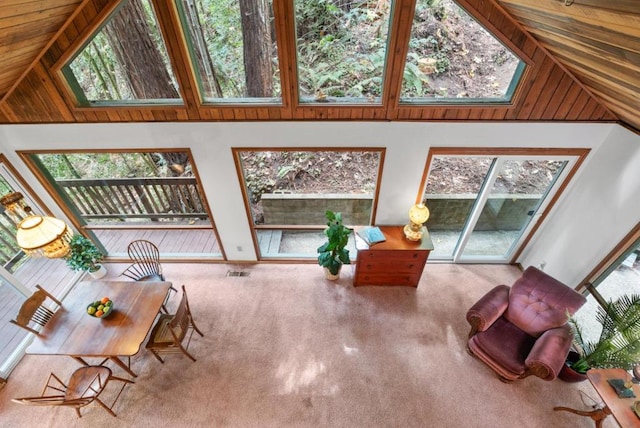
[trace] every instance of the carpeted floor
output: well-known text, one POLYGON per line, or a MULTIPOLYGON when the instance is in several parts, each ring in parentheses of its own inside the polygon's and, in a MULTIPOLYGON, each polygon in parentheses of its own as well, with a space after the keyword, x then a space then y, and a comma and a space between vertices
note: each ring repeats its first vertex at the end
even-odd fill
MULTIPOLYGON (((468 326, 465 320, 466 310, 489 289, 500 283, 510 284, 520 273, 515 266, 428 264, 418 289, 402 287, 352 287, 353 267, 346 266, 339 282, 328 282, 317 265, 261 264, 252 266, 213 264, 165 264, 165 275, 176 285, 186 284, 195 320, 206 337, 194 336, 190 349, 197 359, 196 363, 180 355, 168 356, 164 365, 143 349, 133 360, 133 368, 139 375, 115 405, 116 419, 94 404, 86 408, 80 420, 70 408, 23 407, 10 401, 12 397, 37 395, 51 370, 66 379, 78 365, 69 357, 25 356, 0 392, 0 426, 5 427, 394 427, 593 427, 591 419, 552 410, 557 404, 586 409, 597 395, 588 383, 545 382, 534 377, 504 385, 485 365, 468 355, 465 349, 468 326), (226 277, 228 270, 247 270, 249 277, 226 277)), ((110 265, 110 276, 116 276, 124 266, 110 265)), ((618 426, 610 416, 603 425, 608 428, 618 426)), ((127 376, 121 369, 114 369, 116 375, 127 376)))

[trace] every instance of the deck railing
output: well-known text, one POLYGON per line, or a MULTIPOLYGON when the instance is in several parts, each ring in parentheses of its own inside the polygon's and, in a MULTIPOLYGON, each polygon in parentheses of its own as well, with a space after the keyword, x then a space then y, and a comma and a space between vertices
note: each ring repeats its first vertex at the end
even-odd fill
POLYGON ((198 189, 196 178, 188 177, 172 177, 168 178, 76 179, 58 180, 56 182, 75 206, 85 220, 91 220, 104 219, 108 220, 143 219, 154 221, 165 219, 193 218, 208 219, 208 215, 205 204, 198 189))
MULTIPOLYGON (((113 220, 138 219, 156 221, 163 219, 191 219, 208 220, 209 218, 204 201, 199 192, 196 179, 191 177, 173 177, 167 178, 102 179, 80 179, 58 180, 57 184, 62 188, 66 196, 85 220, 113 220)), ((16 227, 0 206, 0 264, 12 272, 18 263, 26 256, 16 243, 16 227)))

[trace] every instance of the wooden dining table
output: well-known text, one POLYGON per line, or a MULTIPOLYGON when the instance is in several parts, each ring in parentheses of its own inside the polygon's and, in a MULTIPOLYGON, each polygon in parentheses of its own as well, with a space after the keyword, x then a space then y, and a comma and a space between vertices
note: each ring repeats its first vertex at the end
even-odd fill
POLYGON ((166 281, 108 281, 99 280, 79 282, 65 297, 60 308, 26 350, 26 354, 49 355, 63 355, 70 356, 83 365, 89 365, 85 358, 101 358, 110 360, 130 374, 136 376, 130 367, 130 357, 138 353, 159 312, 172 284, 166 281), (93 317, 87 313, 87 305, 108 296, 113 302, 112 312, 108 317, 102 318, 93 317), (129 357, 129 364, 125 363, 121 357, 129 357))

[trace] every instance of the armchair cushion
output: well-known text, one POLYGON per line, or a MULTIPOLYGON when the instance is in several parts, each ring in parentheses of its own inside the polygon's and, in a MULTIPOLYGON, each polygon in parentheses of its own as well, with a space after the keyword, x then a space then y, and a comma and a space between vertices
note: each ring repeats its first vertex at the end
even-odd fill
POLYGON ((526 370, 525 361, 536 340, 502 317, 494 322, 489 329, 483 332, 479 332, 469 340, 468 346, 473 353, 490 366, 501 376, 507 379, 518 379, 526 370))
POLYGON ((546 330, 564 325, 567 321, 567 312, 572 314, 584 304, 585 297, 543 272, 534 267, 529 267, 524 271, 522 276, 513 283, 509 296, 509 304, 505 314, 506 319, 534 337, 538 337, 546 330))

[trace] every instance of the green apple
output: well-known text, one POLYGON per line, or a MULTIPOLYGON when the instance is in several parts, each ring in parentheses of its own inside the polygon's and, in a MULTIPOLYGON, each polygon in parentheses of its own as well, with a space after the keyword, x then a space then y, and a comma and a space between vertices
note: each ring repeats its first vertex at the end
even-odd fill
POLYGON ((87 310, 87 313, 91 315, 94 315, 96 312, 96 308, 92 307, 94 306, 89 306, 87 310))

